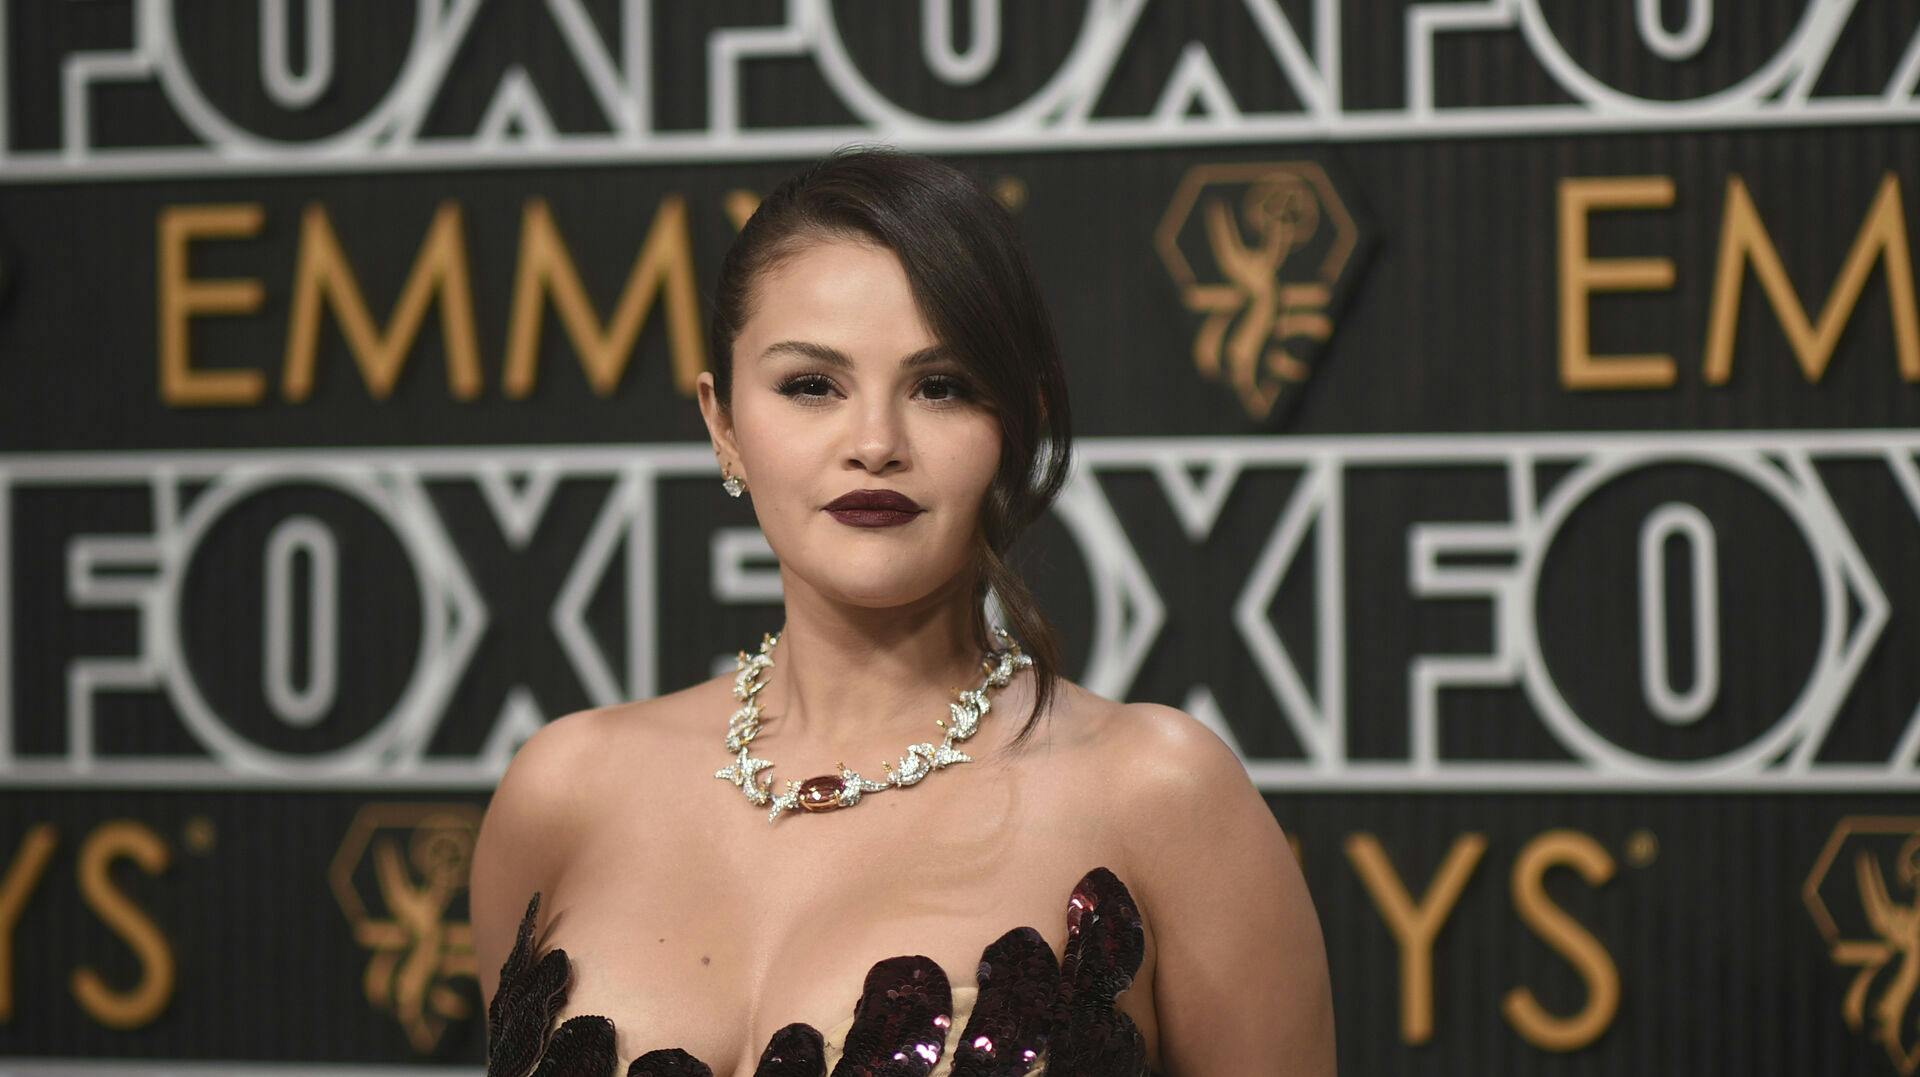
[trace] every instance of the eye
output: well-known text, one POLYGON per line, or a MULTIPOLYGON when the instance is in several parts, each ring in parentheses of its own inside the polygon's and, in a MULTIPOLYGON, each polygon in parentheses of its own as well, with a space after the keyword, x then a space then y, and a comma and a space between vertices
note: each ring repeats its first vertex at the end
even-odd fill
POLYGON ((836 392, 832 381, 824 375, 808 373, 795 375, 781 381, 776 387, 777 392, 802 404, 816 406, 823 403, 836 392))
POLYGON ((931 402, 942 404, 951 404, 963 402, 972 399, 971 389, 965 381, 952 375, 936 374, 928 377, 920 383, 920 393, 931 402))

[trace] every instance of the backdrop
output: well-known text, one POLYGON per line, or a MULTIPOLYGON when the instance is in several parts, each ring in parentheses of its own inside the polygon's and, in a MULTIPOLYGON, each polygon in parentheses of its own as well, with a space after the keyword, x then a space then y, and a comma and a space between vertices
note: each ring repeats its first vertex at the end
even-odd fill
POLYGON ((691 396, 717 260, 760 195, 809 158, 855 139, 938 153, 979 175, 1020 221, 1064 337, 1080 448, 1073 484, 1021 552, 1084 684, 1107 695, 1184 706, 1234 745, 1297 845, 1328 940, 1344 1073, 1915 1074, 1920 1060, 1920 317, 1914 280, 1920 9, 1898 0, 1033 0, 17 1, 0 5, 0 1070, 20 1073, 230 1073, 219 1061, 297 1061, 288 1074, 476 1068, 482 1044, 464 883, 475 823, 513 748, 548 717, 684 686, 778 623, 779 577, 747 504, 723 497, 691 396))

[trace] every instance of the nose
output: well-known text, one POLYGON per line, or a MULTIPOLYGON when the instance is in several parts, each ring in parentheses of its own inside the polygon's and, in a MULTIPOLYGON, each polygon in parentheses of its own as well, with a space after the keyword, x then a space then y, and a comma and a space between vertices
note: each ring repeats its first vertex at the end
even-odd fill
POLYGON ((904 421, 893 401, 877 395, 862 405, 849 410, 853 416, 853 428, 850 432, 848 464, 876 475, 885 474, 906 467, 908 459, 904 421))

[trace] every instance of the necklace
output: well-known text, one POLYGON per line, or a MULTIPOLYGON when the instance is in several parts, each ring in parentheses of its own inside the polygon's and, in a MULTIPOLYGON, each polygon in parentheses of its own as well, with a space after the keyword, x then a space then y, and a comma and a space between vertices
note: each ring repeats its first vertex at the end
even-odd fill
POLYGON ((765 634, 757 654, 739 651, 733 696, 741 704, 729 720, 725 744, 734 761, 716 772, 714 777, 732 782, 755 807, 767 807, 769 823, 790 809, 818 812, 850 807, 860 802, 862 795, 915 785, 931 772, 972 759, 954 746, 970 738, 990 706, 987 691, 1006 686, 1015 671, 1031 666, 1032 662, 1003 629, 995 628, 996 636, 1007 645, 1004 650, 990 653, 983 661, 984 679, 976 689, 957 691, 948 719, 934 720, 945 731, 940 743, 924 742, 909 745, 897 766, 884 762, 885 780, 868 779, 839 762, 836 773, 787 783, 784 793, 774 794, 771 779, 760 774, 774 764, 750 754, 750 745, 760 728, 759 694, 766 686, 765 672, 774 664, 771 654, 780 634, 765 634))

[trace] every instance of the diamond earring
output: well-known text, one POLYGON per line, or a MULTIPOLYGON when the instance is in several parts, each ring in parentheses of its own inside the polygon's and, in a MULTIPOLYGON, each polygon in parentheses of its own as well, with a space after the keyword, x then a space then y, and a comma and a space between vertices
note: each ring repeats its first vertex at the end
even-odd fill
POLYGON ((730 465, 723 464, 723 476, 722 485, 728 495, 734 498, 739 498, 745 490, 745 484, 741 478, 732 474, 730 470, 730 465))

